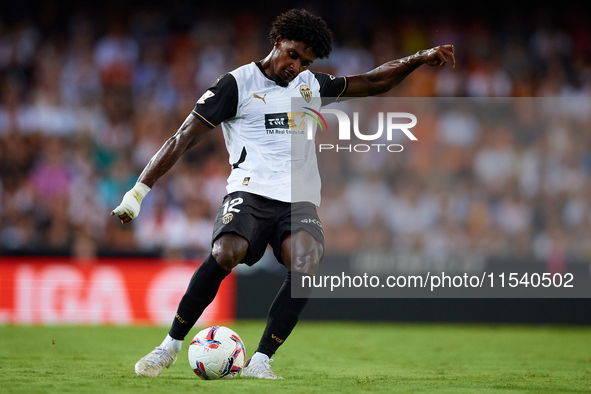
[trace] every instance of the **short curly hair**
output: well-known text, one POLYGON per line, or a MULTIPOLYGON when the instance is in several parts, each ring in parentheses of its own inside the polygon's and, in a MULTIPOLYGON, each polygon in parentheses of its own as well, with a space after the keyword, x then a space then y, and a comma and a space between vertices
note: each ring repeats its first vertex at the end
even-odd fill
POLYGON ((332 33, 323 19, 303 9, 292 9, 280 15, 279 15, 273 23, 269 36, 271 43, 274 44, 277 37, 280 36, 285 39, 302 42, 311 48, 317 58, 328 58, 332 48, 332 43, 333 37, 332 33))

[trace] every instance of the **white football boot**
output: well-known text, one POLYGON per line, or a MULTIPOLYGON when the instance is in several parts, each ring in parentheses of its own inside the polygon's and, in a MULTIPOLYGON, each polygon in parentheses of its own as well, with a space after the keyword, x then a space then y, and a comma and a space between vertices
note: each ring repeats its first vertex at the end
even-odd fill
POLYGON ((157 377, 160 375, 164 368, 168 368, 176 362, 177 357, 176 353, 171 350, 170 349, 158 346, 151 352, 138 361, 135 366, 135 371, 138 376, 157 377))
POLYGON ((262 359, 255 363, 251 363, 251 358, 246 363, 241 372, 241 377, 264 379, 275 380, 284 379, 276 375, 270 368, 270 363, 274 359, 262 359))

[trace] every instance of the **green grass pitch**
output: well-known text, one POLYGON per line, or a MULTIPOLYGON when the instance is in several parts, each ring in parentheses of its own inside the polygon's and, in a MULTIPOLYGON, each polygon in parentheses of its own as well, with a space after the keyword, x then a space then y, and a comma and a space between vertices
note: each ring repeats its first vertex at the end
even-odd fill
MULTIPOLYGON (((232 380, 204 381, 196 377, 188 364, 185 345, 176 364, 156 379, 136 377, 133 370, 135 362, 160 342, 166 333, 166 328, 142 327, 56 326, 42 327, 0 326, 0 392, 53 393, 115 393, 119 392, 154 393, 282 393, 385 392, 510 393, 591 392, 591 328, 569 327, 482 325, 449 325, 328 322, 301 322, 290 338, 275 356, 274 371, 286 379, 282 381, 265 381, 237 378, 232 380)), ((245 341, 248 357, 254 352, 264 325, 263 321, 242 321, 232 326, 245 341)), ((200 327, 195 327, 189 335, 195 335, 200 327)))

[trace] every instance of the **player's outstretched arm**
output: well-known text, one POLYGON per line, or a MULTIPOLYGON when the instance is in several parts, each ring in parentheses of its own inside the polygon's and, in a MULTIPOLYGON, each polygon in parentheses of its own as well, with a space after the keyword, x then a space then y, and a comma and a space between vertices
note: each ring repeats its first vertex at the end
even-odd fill
POLYGON ((390 90, 400 82, 413 71, 423 64, 431 66, 443 66, 449 61, 454 69, 455 65, 454 49, 453 45, 443 45, 429 49, 420 51, 413 55, 400 59, 388 62, 367 73, 348 77, 349 85, 344 97, 361 97, 372 96, 384 93, 390 90))
POLYGON ((197 119, 193 115, 189 115, 174 136, 168 139, 157 153, 151 159, 140 175, 136 184, 132 189, 125 194, 120 205, 111 212, 111 216, 117 215, 123 223, 127 223, 138 216, 143 198, 144 198, 158 179, 168 171, 186 151, 196 144, 206 135, 210 128, 197 119))

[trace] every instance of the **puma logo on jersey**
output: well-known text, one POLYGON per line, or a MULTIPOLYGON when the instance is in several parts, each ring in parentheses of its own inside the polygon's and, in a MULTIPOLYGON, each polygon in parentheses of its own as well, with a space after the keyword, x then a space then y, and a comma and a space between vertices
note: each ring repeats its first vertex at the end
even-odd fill
POLYGON ((266 105, 265 96, 266 98, 266 94, 262 97, 256 94, 253 94, 253 97, 256 98, 261 99, 266 105))

